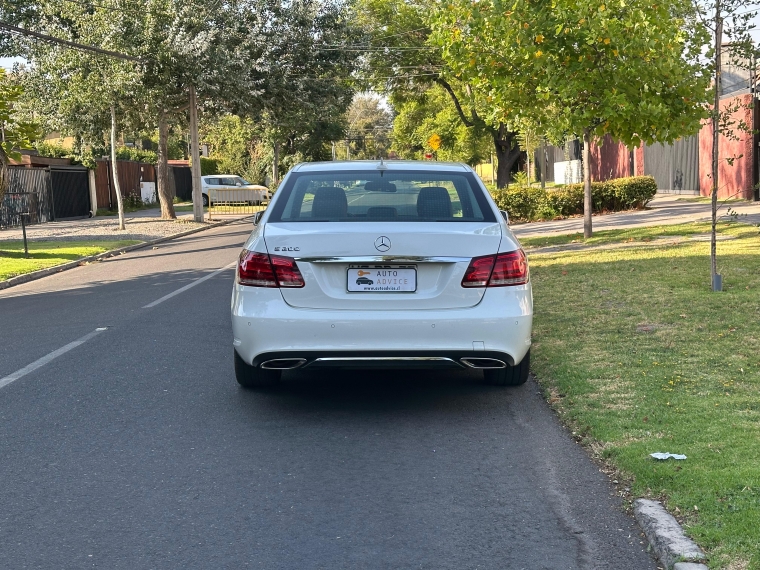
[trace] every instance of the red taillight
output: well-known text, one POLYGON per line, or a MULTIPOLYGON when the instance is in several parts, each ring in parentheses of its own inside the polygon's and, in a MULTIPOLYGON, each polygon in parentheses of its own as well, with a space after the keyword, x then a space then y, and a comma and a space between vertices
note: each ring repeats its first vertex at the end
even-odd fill
POLYGON ((496 262, 487 287, 494 287, 515 285, 519 285, 527 283, 529 278, 529 271, 526 256, 522 250, 518 250, 512 252, 500 254, 496 257, 496 262))
POLYGON ((493 269, 494 261, 496 256, 491 255, 473 258, 468 267, 462 280, 462 287, 485 287, 487 284, 493 269))
POLYGON ((280 256, 275 256, 243 250, 239 258, 237 274, 238 284, 259 287, 286 287, 293 288, 304 287, 305 283, 294 259, 280 256))
POLYGON ((527 261, 522 249, 511 252, 473 258, 466 271, 462 281, 462 287, 498 287, 524 284, 528 282, 529 276, 527 261))
POLYGON ((302 275, 294 259, 286 257, 272 255, 270 259, 275 272, 277 281, 280 287, 297 288, 304 287, 305 283, 302 275))

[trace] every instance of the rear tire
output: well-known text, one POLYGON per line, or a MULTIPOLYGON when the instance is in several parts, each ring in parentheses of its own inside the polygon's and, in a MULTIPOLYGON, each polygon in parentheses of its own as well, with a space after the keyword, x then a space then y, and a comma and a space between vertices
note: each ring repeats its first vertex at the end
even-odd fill
POLYGON ((254 367, 248 364, 238 355, 237 351, 233 349, 234 357, 234 366, 236 379, 240 386, 248 389, 259 388, 270 386, 279 380, 280 376, 280 371, 276 370, 267 370, 254 367))
POLYGON ((528 350, 522 361, 514 366, 509 366, 499 369, 487 369, 483 371, 484 375, 484 382, 491 385, 502 386, 516 386, 524 384, 528 379, 530 363, 530 350, 528 350))
POLYGON ((203 193, 202 198, 202 202, 204 207, 208 207, 209 205, 209 199, 207 195, 203 193))

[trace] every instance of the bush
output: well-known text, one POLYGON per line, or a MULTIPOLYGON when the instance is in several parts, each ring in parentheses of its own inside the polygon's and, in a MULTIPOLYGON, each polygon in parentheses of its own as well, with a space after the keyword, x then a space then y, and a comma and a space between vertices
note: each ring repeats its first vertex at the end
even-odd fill
POLYGON ((121 147, 116 150, 117 160, 123 160, 132 161, 151 164, 155 165, 157 161, 157 152, 150 150, 144 150, 132 147, 121 147))
MULTIPOLYGON (((511 220, 532 221, 572 216, 583 213, 584 189, 583 184, 574 184, 541 191, 540 187, 516 186, 491 192, 498 207, 508 212, 511 220)), ((615 211, 643 208, 656 194, 657 186, 653 176, 639 176, 592 183, 592 206, 594 212, 615 211)))
POLYGON ((201 175, 210 175, 219 174, 219 166, 220 160, 204 157, 200 157, 201 175))

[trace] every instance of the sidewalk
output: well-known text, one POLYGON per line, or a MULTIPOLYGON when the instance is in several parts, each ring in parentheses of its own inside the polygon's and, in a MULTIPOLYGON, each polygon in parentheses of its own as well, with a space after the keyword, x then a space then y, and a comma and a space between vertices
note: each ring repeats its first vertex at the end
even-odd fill
MULTIPOLYGON (((701 221, 711 221, 711 204, 707 202, 697 202, 689 201, 687 196, 659 194, 648 205, 648 209, 593 216, 593 231, 664 225, 671 225, 701 221)), ((583 233, 583 217, 567 219, 543 222, 517 223, 511 225, 511 229, 518 238, 583 233)), ((718 212, 719 217, 726 218, 729 208, 740 214, 739 221, 756 224, 760 224, 760 202, 751 202, 737 201, 725 204, 718 212)))
MULTIPOLYGON (((192 212, 181 212, 177 214, 177 220, 161 220, 160 209, 154 208, 125 214, 126 231, 118 231, 118 216, 99 216, 94 218, 70 220, 31 225, 26 228, 27 239, 31 241, 49 240, 54 241, 90 241, 113 240, 130 240, 149 241, 200 228, 213 226, 221 222, 248 217, 252 214, 214 215, 212 220, 201 223, 194 221, 192 212)), ((0 231, 0 241, 13 241, 22 239, 22 229, 17 227, 0 231)))

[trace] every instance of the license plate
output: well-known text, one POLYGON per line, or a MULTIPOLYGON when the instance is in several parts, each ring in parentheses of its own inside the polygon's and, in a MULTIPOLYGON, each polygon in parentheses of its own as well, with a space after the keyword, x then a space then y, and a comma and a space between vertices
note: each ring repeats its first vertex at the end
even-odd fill
POLYGON ((362 266, 349 266, 347 277, 347 291, 352 292, 415 292, 417 283, 416 266, 396 266, 362 265, 362 266))

